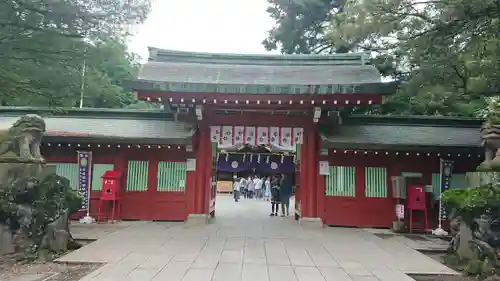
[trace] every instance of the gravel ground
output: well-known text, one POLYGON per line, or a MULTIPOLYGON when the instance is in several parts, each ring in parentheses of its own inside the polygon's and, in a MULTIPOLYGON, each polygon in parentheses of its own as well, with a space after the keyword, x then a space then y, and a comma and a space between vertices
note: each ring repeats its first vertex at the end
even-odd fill
POLYGON ((474 280, 467 277, 459 275, 411 275, 411 277, 417 281, 472 281, 474 280))
POLYGON ((49 262, 43 263, 16 263, 10 262, 7 267, 1 260, 0 263, 2 266, 0 269, 0 280, 5 281, 27 280, 34 281, 74 281, 79 280, 91 272, 99 268, 102 264, 89 263, 87 264, 61 264, 49 262))

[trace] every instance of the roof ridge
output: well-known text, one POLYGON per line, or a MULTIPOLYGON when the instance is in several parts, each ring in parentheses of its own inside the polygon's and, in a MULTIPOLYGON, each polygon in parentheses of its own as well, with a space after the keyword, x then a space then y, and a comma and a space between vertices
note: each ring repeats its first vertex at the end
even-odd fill
POLYGON ((383 125, 406 126, 445 127, 480 127, 485 120, 481 118, 464 117, 454 116, 433 116, 411 115, 400 116, 388 115, 372 115, 356 114, 345 117, 345 125, 383 125))
POLYGON ((231 64, 267 64, 271 65, 307 64, 312 64, 357 65, 369 64, 369 54, 364 52, 357 53, 335 54, 243 54, 192 52, 172 50, 149 47, 149 61, 165 62, 168 61, 189 62, 208 63, 212 64, 225 62, 231 64))
POLYGON ((86 107, 82 108, 70 107, 41 107, 19 106, 0 106, 0 112, 6 112, 29 111, 53 112, 66 112, 64 111, 71 112, 151 112, 155 113, 164 112, 164 109, 138 109, 116 108, 94 108, 86 107))
POLYGON ((27 114, 38 114, 44 117, 62 117, 75 118, 82 117, 91 119, 92 118, 127 119, 173 120, 173 114, 162 109, 144 109, 100 108, 67 108, 61 107, 57 108, 41 107, 8 107, 0 106, 0 117, 15 116, 21 116, 27 114))

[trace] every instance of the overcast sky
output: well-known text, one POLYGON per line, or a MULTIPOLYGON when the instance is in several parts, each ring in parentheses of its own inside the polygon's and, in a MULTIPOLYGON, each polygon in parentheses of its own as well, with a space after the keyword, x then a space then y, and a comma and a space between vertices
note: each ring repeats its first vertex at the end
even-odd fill
POLYGON ((136 35, 130 40, 129 47, 130 51, 140 54, 146 60, 148 46, 174 50, 204 52, 235 53, 266 53, 261 43, 274 23, 265 11, 268 5, 267 0, 156 0, 146 22, 136 30, 136 35))

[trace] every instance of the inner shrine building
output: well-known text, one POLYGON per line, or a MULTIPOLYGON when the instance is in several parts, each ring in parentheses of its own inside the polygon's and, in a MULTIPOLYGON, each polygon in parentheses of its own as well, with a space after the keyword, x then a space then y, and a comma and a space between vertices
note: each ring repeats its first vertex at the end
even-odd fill
POLYGON ((101 189, 100 177, 108 170, 120 171, 120 219, 192 221, 205 221, 218 210, 214 187, 223 175, 239 176, 257 173, 268 175, 283 173, 293 177, 295 186, 296 216, 300 223, 363 227, 390 227, 396 218, 395 203, 391 188, 391 176, 412 175, 418 177, 420 184, 432 187, 429 193, 429 220, 435 224, 437 198, 440 187, 440 159, 454 160, 452 187, 460 188, 466 185, 465 173, 472 171, 482 161, 479 134, 482 119, 438 117, 346 115, 342 109, 379 105, 397 89, 395 83, 381 83, 381 75, 364 54, 310 55, 249 55, 192 53, 149 48, 149 60, 143 67, 138 79, 126 83, 127 88, 134 91, 140 100, 158 104, 160 108, 153 110, 70 109, 47 116, 46 110, 29 108, 0 108, 0 125, 7 128, 20 116, 27 113, 44 114, 48 130, 43 142, 43 153, 48 161, 56 164, 58 173, 68 178, 74 186, 79 182, 76 151, 86 150, 92 152, 90 211, 95 217, 101 189))

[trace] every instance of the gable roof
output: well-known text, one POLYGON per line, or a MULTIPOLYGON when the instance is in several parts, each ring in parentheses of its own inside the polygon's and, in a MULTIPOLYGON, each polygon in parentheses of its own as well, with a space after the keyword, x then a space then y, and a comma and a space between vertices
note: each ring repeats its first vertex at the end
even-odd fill
POLYGON ((393 83, 381 83, 381 75, 373 65, 367 65, 368 57, 364 53, 352 54, 320 55, 251 55, 198 53, 174 51, 150 48, 150 57, 148 62, 143 66, 138 79, 128 83, 128 87, 134 90, 154 90, 170 92, 206 92, 241 93, 266 93, 270 94, 287 93, 293 94, 302 93, 322 94, 335 93, 391 93, 394 89, 393 83))
POLYGON ((351 116, 345 120, 344 124, 339 127, 336 131, 322 135, 324 146, 328 147, 345 148, 378 149, 407 149, 438 150, 441 148, 464 149, 479 149, 481 145, 480 132, 481 125, 484 120, 480 119, 448 117, 433 117, 411 116, 400 117, 394 116, 351 116))
POLYGON ((169 114, 161 110, 134 111, 128 110, 92 109, 60 109, 56 110, 36 108, 8 108, 0 107, 0 129, 3 130, 10 128, 15 121, 25 114, 39 114, 44 117, 46 123, 47 129, 45 136, 47 140, 64 137, 82 141, 101 141, 106 140, 114 142, 145 144, 180 144, 189 143, 195 132, 195 126, 181 122, 174 122, 169 114))

